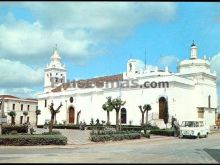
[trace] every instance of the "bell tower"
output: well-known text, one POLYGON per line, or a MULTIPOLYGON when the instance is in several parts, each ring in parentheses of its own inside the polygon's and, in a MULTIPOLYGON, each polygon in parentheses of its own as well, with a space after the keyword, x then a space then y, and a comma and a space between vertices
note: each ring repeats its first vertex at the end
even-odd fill
POLYGON ((44 92, 49 92, 56 87, 62 84, 62 83, 66 83, 66 71, 65 64, 64 66, 61 62, 61 58, 59 54, 56 46, 54 50, 54 52, 50 59, 50 63, 48 64, 44 70, 45 74, 44 75, 44 92))
POLYGON ((194 42, 194 40, 191 46, 190 60, 191 59, 197 59, 197 47, 194 42))

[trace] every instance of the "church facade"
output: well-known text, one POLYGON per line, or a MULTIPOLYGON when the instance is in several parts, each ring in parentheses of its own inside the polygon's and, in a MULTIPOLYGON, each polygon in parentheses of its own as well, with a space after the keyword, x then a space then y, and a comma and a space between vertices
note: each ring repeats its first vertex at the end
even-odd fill
MULTIPOLYGON (((126 101, 125 105, 121 108, 119 117, 120 119, 120 124, 130 125, 140 125, 142 119, 139 105, 150 104, 152 109, 148 112, 147 121, 162 128, 165 127, 163 116, 165 106, 167 103, 170 124, 172 115, 180 122, 187 119, 197 119, 202 118, 210 125, 214 125, 217 115, 218 102, 217 91, 217 78, 215 72, 211 72, 209 59, 204 58, 200 60, 197 56, 197 46, 193 43, 190 48, 189 59, 178 62, 177 67, 177 73, 169 72, 168 66, 163 70, 159 70, 157 66, 153 67, 148 67, 139 65, 140 60, 134 59, 128 60, 126 72, 120 74, 109 76, 99 77, 83 80, 66 81, 66 66, 62 64, 60 56, 55 48, 54 53, 51 57, 50 62, 45 69, 44 92, 38 95, 38 105, 41 112, 38 123, 40 125, 50 120, 50 112, 48 107, 53 102, 55 108, 62 104, 60 111, 56 116, 57 123, 69 123, 76 124, 85 121, 88 125, 91 120, 107 121, 107 112, 102 109, 102 105, 106 102, 106 98, 110 96, 114 98, 120 97, 124 101, 126 101)), ((110 124, 116 124, 116 115, 115 110, 110 112, 110 124)))

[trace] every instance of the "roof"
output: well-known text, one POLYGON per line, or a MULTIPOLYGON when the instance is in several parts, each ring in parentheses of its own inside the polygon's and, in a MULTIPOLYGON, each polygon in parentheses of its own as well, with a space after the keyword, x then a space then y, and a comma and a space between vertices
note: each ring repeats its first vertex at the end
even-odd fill
POLYGON ((18 99, 20 98, 10 95, 0 95, 0 98, 4 98, 2 97, 7 98, 5 97, 10 98, 14 98, 18 99))
POLYGON ((1 100, 2 98, 7 99, 20 100, 25 101, 36 102, 39 100, 32 98, 26 98, 26 99, 15 97, 17 96, 7 95, 0 95, 1 100))
MULTIPOLYGON (((92 84, 89 82, 93 82, 92 83, 97 85, 98 86, 103 86, 104 84, 104 82, 119 81, 123 80, 123 74, 118 74, 116 75, 107 76, 99 77, 94 78, 75 81, 75 80, 71 82, 74 84, 74 85, 80 82, 80 83, 85 84, 84 88, 90 88, 90 84, 92 84)), ((50 91, 55 92, 61 92, 61 91, 62 85, 64 90, 71 87, 69 86, 72 84, 68 83, 63 83, 63 84, 57 87, 50 91)))

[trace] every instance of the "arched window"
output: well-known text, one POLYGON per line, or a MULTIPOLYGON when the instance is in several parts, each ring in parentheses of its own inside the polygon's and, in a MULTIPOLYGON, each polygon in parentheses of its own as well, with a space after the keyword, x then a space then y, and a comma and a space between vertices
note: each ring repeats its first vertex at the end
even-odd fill
POLYGON ((126 124, 127 118, 126 120, 127 116, 126 110, 127 109, 123 108, 121 110, 121 122, 122 124, 126 124))
POLYGON ((73 97, 70 97, 70 103, 74 102, 73 101, 73 97))

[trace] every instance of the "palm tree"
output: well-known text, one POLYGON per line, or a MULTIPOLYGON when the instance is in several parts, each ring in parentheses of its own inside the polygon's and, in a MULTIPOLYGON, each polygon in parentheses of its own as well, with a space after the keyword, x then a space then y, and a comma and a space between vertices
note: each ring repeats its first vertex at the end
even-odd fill
POLYGON ((143 108, 146 112, 146 125, 148 122, 148 112, 152 109, 150 104, 145 104, 143 107, 143 108))
POLYGON ((15 120, 16 112, 12 110, 9 112, 8 113, 8 114, 11 118, 11 124, 14 125, 15 125, 15 120))
POLYGON ((36 117, 36 125, 37 127, 38 119, 38 115, 42 114, 41 113, 41 109, 40 111, 39 109, 35 111, 36 117))
POLYGON ((102 109, 106 111, 107 111, 107 123, 105 124, 109 125, 110 123, 110 113, 109 115, 110 111, 112 111, 114 109, 112 105, 110 104, 111 102, 111 97, 107 97, 107 102, 104 102, 106 103, 102 105, 102 109))
POLYGON ((51 120, 49 126, 49 133, 52 133, 53 126, 55 115, 60 112, 60 108, 62 107, 62 103, 60 103, 60 104, 56 110, 55 110, 53 106, 54 106, 54 103, 50 103, 52 104, 49 106, 49 109, 51 113, 51 120))
MULTIPOLYGON (((27 114, 28 116, 28 111, 24 111, 23 114, 25 117, 25 121, 26 119, 27 114)), ((26 122, 27 122, 27 121, 26 120, 26 122)))
POLYGON ((109 99, 109 104, 114 110, 115 108, 116 114, 116 131, 119 131, 119 112, 121 108, 121 106, 123 106, 126 102, 127 101, 122 101, 121 98, 114 98, 116 99, 111 100, 113 99, 109 99))

